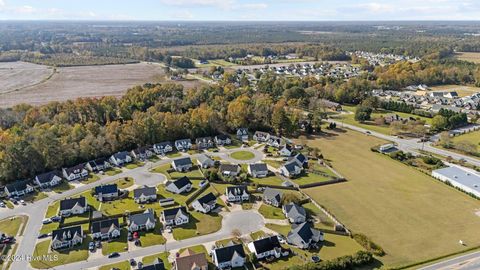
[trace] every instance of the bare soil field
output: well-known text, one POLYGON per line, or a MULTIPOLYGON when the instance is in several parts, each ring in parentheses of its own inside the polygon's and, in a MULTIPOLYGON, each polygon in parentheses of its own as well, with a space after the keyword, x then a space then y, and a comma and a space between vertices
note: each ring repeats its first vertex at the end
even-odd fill
MULTIPOLYGON (((165 78, 164 70, 161 66, 147 63, 139 63, 137 64, 94 66, 68 67, 57 68, 55 73, 47 80, 38 82, 32 86, 26 87, 13 91, 0 92, 0 107, 10 107, 16 104, 23 103, 27 103, 35 105, 43 104, 53 101, 63 101, 80 97, 121 96, 131 87, 149 82, 172 82, 165 78)), ((177 81, 187 88, 190 88, 201 84, 197 81, 188 80, 190 81, 177 81)), ((18 75, 23 80, 27 81, 29 75, 18 75)), ((37 65, 32 65, 41 68, 47 69, 48 67, 37 65)), ((7 81, 15 79, 6 76, 7 81)))
POLYGON ((49 78, 53 72, 53 68, 46 66, 39 65, 23 62, 0 62, 0 94, 25 88, 39 83, 49 78))

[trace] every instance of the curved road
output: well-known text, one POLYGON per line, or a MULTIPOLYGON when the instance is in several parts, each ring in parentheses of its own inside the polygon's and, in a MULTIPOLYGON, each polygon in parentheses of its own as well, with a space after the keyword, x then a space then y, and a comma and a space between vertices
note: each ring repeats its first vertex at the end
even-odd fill
MULTIPOLYGON (((82 192, 87 191, 98 185, 109 183, 124 177, 132 177, 138 185, 157 185, 162 183, 166 180, 164 176, 160 174, 150 173, 149 170, 154 167, 169 163, 175 158, 168 158, 153 162, 147 162, 144 166, 133 169, 124 169, 123 172, 113 176, 103 176, 98 181, 80 186, 58 194, 53 194, 46 198, 37 201, 33 203, 29 203, 25 206, 20 205, 16 206, 12 209, 4 208, 0 209, 0 219, 3 219, 19 215, 25 215, 29 217, 27 224, 25 224, 24 235, 19 238, 16 254, 21 257, 32 255, 34 251, 39 233, 42 227, 42 221, 49 205, 56 200, 75 195, 82 192)), ((250 147, 244 148, 222 150, 217 153, 208 153, 213 156, 225 155, 228 153, 240 150, 254 152, 255 158, 247 162, 255 162, 261 160, 262 153, 250 147)), ((10 269, 27 269, 31 268, 27 260, 22 259, 13 261, 10 269)), ((241 224, 245 225, 243 221, 251 221, 248 219, 258 220, 252 215, 245 219, 236 219, 237 215, 233 215, 233 220, 236 220, 231 224, 241 224)), ((148 247, 137 252, 143 256, 148 255, 148 247)), ((226 231, 221 230, 217 233, 224 235, 228 235, 226 231)), ((72 269, 69 264, 63 269, 72 269)), ((194 158, 200 154, 194 154, 190 157, 194 158)), ((202 236, 206 239, 209 239, 211 236, 202 236)), ((244 227, 249 231, 249 224, 244 227)), ((189 241, 185 240, 179 242, 184 243, 189 241)), ((149 248, 153 250, 158 250, 153 247, 149 248)), ((228 217, 226 222, 230 222, 228 217)), ((259 224, 255 223, 255 228, 259 224)), ((171 248, 168 242, 169 250, 171 248)))

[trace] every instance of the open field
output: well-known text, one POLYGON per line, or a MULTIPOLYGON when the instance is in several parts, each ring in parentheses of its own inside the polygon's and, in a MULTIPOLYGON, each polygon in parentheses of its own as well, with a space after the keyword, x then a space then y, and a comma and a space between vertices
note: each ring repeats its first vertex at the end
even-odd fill
POLYGON ((443 92, 456 91, 460 97, 463 97, 471 95, 475 93, 480 92, 480 88, 479 87, 460 85, 443 85, 439 86, 435 86, 431 87, 431 91, 443 92))
POLYGON ((0 65, 0 80, 2 83, 0 86, 0 94, 31 86, 39 83, 48 78, 53 72, 53 68, 46 66, 38 65, 25 62, 2 62, 0 65))
MULTIPOLYGON (((50 71, 46 66, 22 63, 3 63, 0 67, 0 81, 8 83, 0 85, 0 107, 9 107, 19 103, 44 104, 53 101, 63 101, 80 97, 96 97, 109 95, 114 96, 120 96, 124 94, 128 88, 150 82, 166 82, 163 66, 145 63, 120 65, 67 67, 57 68, 55 73, 47 80, 43 81, 50 71), (1 66, 13 65, 14 68, 4 72, 1 68, 1 66), (8 89, 17 89, 23 86, 20 90, 7 93, 8 89), (22 72, 22 68, 28 67, 28 70, 22 72), (20 72, 15 70, 20 68, 20 72), (25 87, 34 84, 33 86, 25 87)), ((197 81, 177 81, 187 87, 194 86, 200 82, 197 81)))
POLYGON ((474 52, 458 52, 456 53, 455 54, 455 58, 460 60, 472 62, 477 64, 480 63, 480 53, 474 52))
POLYGON ((376 138, 348 130, 346 133, 335 133, 330 136, 308 141, 309 145, 319 147, 333 165, 349 181, 345 183, 308 189, 304 191, 330 211, 351 230, 365 234, 384 249, 387 255, 379 259, 388 266, 395 266, 407 264, 458 251, 480 244, 480 235, 477 228, 480 224, 480 217, 475 214, 480 208, 480 202, 439 182, 415 169, 377 153, 370 151, 370 147, 385 142, 376 138), (466 242, 467 246, 462 246, 457 243, 461 239, 466 242))

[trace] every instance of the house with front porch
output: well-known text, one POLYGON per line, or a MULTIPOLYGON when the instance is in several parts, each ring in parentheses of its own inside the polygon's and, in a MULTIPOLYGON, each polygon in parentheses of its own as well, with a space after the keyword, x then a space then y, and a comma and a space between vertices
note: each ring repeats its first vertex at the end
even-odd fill
POLYGON ((88 177, 89 173, 87 169, 86 168, 84 163, 82 163, 75 166, 68 168, 64 168, 62 169, 64 178, 69 181, 72 181, 84 179, 88 177))
POLYGON ((166 226, 178 226, 189 223, 189 214, 187 211, 186 207, 177 207, 175 208, 171 208, 163 210, 161 216, 161 220, 164 224, 166 226))
POLYGON ((83 244, 83 236, 84 238, 82 226, 80 225, 76 226, 57 229, 52 231, 50 248, 53 250, 57 250, 66 248, 70 248, 79 245, 83 244))
POLYGON ((144 231, 152 230, 154 229, 156 225, 156 221, 155 217, 154 210, 149 208, 145 212, 137 214, 131 215, 128 217, 127 226, 129 232, 144 231))
POLYGON ((119 222, 118 218, 112 218, 114 219, 109 219, 98 221, 96 221, 92 222, 91 226, 91 230, 92 238, 94 239, 107 240, 114 239, 120 237, 121 233, 119 222))

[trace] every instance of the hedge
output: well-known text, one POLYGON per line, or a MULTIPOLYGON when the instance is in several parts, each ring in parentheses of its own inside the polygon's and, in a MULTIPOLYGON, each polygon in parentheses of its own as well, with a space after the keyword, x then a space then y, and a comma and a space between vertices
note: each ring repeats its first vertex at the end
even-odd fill
POLYGON ((342 270, 353 269, 357 267, 360 267, 368 265, 374 262, 374 259, 372 253, 365 251, 358 251, 356 254, 339 257, 335 259, 327 261, 323 261, 319 263, 313 263, 313 262, 302 265, 297 265, 286 268, 289 270, 342 270))

